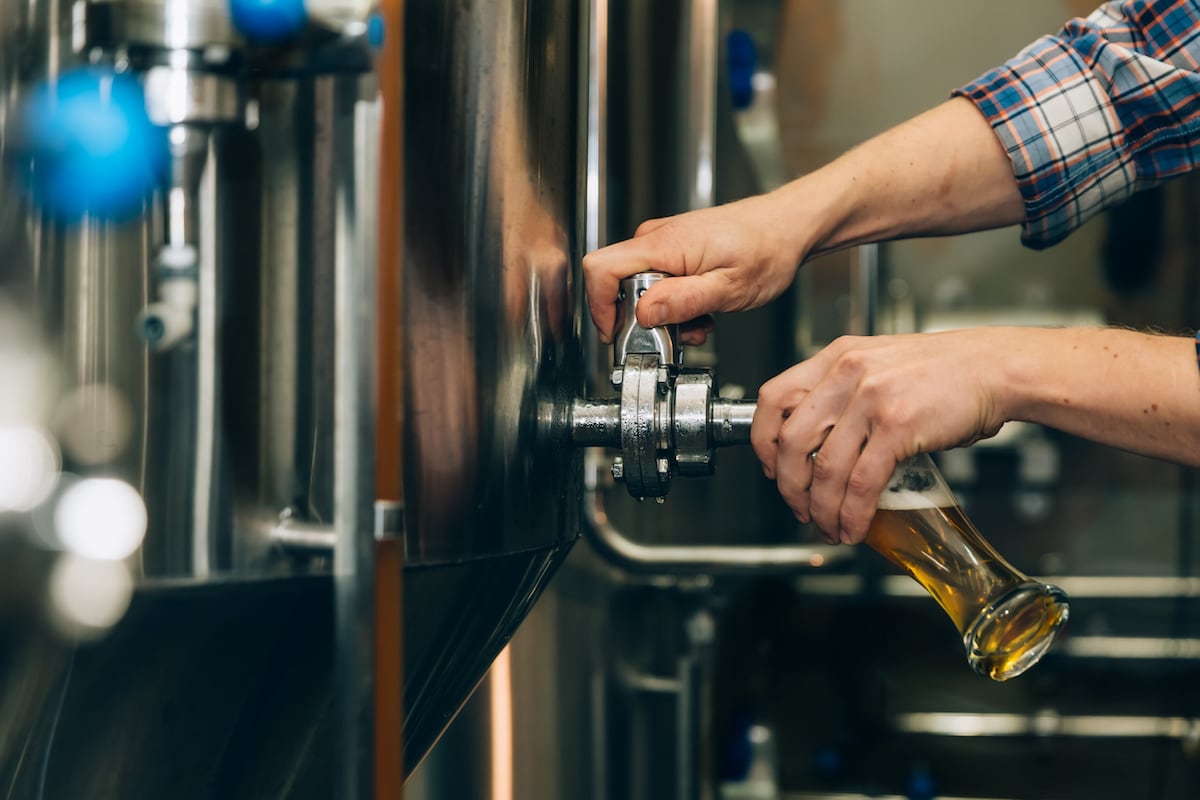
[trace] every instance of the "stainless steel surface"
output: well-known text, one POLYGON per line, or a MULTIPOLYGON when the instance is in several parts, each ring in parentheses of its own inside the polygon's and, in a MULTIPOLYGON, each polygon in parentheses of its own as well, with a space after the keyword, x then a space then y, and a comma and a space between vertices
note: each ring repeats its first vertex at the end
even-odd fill
POLYGON ((957 737, 1005 737, 1016 736, 1104 738, 1165 738, 1200 743, 1200 719, 1175 717, 1117 716, 1092 715, 1084 716, 1060 715, 1052 710, 1032 714, 915 712, 898 715, 894 721, 896 728, 904 733, 957 737))
POLYGON ((6 798, 90 798, 120 800, 169 797, 184 800, 225 797, 237 800, 327 800, 330 796, 336 739, 329 723, 334 591, 328 577, 170 587, 137 592, 126 615, 102 641, 90 644, 65 641, 46 628, 27 624, 0 624, 0 682, 5 688, 0 705, 0 782, 6 798))
POLYGON ((571 0, 446 3, 424 0, 406 3, 404 249, 403 259, 406 618, 406 763, 415 765, 462 703, 530 607, 578 533, 579 461, 566 426, 574 400, 582 395, 581 298, 574 267, 582 256, 576 188, 583 174, 581 13, 571 0))
POLYGON ((244 44, 232 25, 228 3, 221 0, 188 0, 184 2, 162 2, 158 0, 101 0, 92 4, 89 13, 94 16, 101 16, 101 20, 92 24, 103 28, 102 38, 117 42, 179 50, 207 50, 215 55, 228 57, 229 48, 244 44))
POLYGON ((609 400, 579 399, 573 404, 570 417, 570 427, 573 443, 579 447, 608 446, 620 442, 621 432, 621 409, 619 404, 609 400))
POLYGON ((172 53, 172 61, 181 62, 151 66, 145 71, 143 80, 148 115, 153 123, 164 126, 185 123, 201 124, 210 123, 233 123, 241 118, 241 88, 233 76, 204 71, 205 63, 196 63, 195 56, 185 52, 181 60, 172 53))
MULTIPOLYGON (((711 369, 682 369, 683 353, 673 328, 643 329, 636 320, 636 305, 645 289, 667 276, 661 273, 640 273, 622 281, 616 335, 614 339, 612 381, 620 393, 619 401, 578 400, 573 403, 568 421, 575 445, 620 447, 608 473, 636 498, 655 497, 660 503, 669 491, 673 475, 704 476, 713 474, 715 448, 720 445, 748 444, 756 402, 719 397, 711 369)), ((584 508, 589 538, 600 554, 616 566, 635 572, 666 572, 677 574, 821 567, 840 552, 830 547, 782 545, 766 547, 747 545, 713 546, 639 544, 610 523, 604 505, 605 483, 601 458, 594 450, 585 457, 584 508)))
POLYGON ((711 418, 710 429, 715 443, 719 445, 745 443, 749 441, 750 429, 756 409, 756 403, 718 397, 713 400, 711 407, 711 418))
POLYGON ((337 529, 332 525, 300 521, 288 515, 270 530, 270 538, 284 548, 303 552, 309 551, 331 556, 336 548, 338 537, 337 529))
MULTIPOLYGON (((58 349, 74 379, 117 384, 136 412, 132 444, 105 464, 141 489, 150 513, 149 535, 138 555, 138 590, 161 589, 147 603, 151 617, 165 612, 174 588, 200 583, 219 591, 230 581, 265 582, 269 575, 326 571, 328 535, 335 535, 333 584, 320 584, 335 604, 338 638, 314 637, 317 653, 337 652, 318 699, 333 706, 320 723, 337 722, 337 786, 348 797, 370 792, 370 637, 372 547, 376 530, 371 469, 373 309, 374 84, 357 73, 368 60, 345 55, 357 42, 305 40, 314 49, 240 52, 223 4, 128 2, 75 6, 85 27, 56 3, 33 4, 45 46, 34 54, 35 71, 13 78, 4 43, 4 113, 21 87, 81 58, 96 43, 95 57, 146 74, 153 117, 171 124, 176 160, 172 186, 127 229, 91 221, 64 231, 19 206, 6 233, 30 240, 29 276, 47 329, 64 329, 58 349), (194 309, 194 330, 165 337, 172 346, 156 353, 131 338, 138 311, 149 329, 169 316, 157 302, 194 309), (191 268, 185 253, 196 261, 194 292, 178 285, 191 268), (242 100, 252 101, 249 131, 239 126, 242 100), (161 270, 149 270, 162 242, 161 270), (78 31, 85 47, 60 37, 78 31), (272 536, 282 512, 290 521, 272 536)), ((445 4, 406 2, 405 141, 404 296, 405 493, 404 522, 385 521, 389 535, 403 528, 406 554, 406 756, 412 766, 442 730, 529 608, 578 533, 579 461, 563 423, 582 388, 576 187, 581 171, 580 19, 574 1, 445 4)), ((259 665, 227 652, 222 663, 248 682, 259 665)), ((45 729, 14 733, 37 745, 45 729)), ((121 797, 140 776, 111 788, 121 797)), ((6 746, 0 764, 20 755, 6 746)), ((67 704, 90 702, 82 691, 67 704)))
POLYGON ((662 499, 668 493, 672 476, 669 434, 672 426, 669 373, 655 354, 635 353, 627 356, 622 367, 620 388, 622 469, 619 476, 632 496, 641 499, 648 497, 662 499))
POLYGON ((676 326, 641 327, 636 316, 637 305, 645 291, 668 275, 656 272, 642 272, 622 280, 617 305, 617 321, 613 347, 611 381, 620 394, 616 401, 578 400, 572 404, 567 422, 575 445, 620 447, 621 455, 614 458, 611 473, 637 499, 652 497, 661 502, 668 493, 673 475, 706 476, 714 471, 714 450, 717 445, 749 443, 749 423, 753 418, 755 402, 719 398, 711 369, 682 369, 683 350, 677 343, 676 326))
POLYGON ((683 21, 688 43, 688 57, 684 73, 688 76, 685 98, 688 126, 685 144, 681 151, 683 173, 689 176, 688 208, 694 209, 714 205, 716 201, 716 119, 720 33, 719 28, 719 0, 685 0, 683 21))
MULTIPOLYGON (((644 292, 660 281, 668 278, 668 274, 656 272, 641 272, 622 280, 619 292, 615 333, 613 339, 613 370, 622 368, 630 354, 655 354, 660 365, 677 365, 682 363, 682 352, 678 350, 677 340, 678 336, 677 326, 660 326, 652 328, 644 328, 638 323, 636 313, 637 307, 644 292)), ((621 382, 614 378, 613 384, 621 382)))
MULTIPOLYGON (((11 796, 162 797, 328 797, 335 785, 344 797, 371 797, 371 672, 374 542, 374 290, 377 127, 373 83, 354 68, 313 69, 278 79, 224 71, 230 55, 205 18, 228 15, 227 6, 198 3, 94 5, 29 4, 28 28, 6 29, 0 52, 21 48, 21 70, 2 64, 4 124, 23 91, 57 70, 93 59, 144 74, 151 116, 166 125, 173 158, 170 184, 131 221, 119 224, 88 216, 79 224, 62 223, 29 206, 7 182, 0 189, 0 242, 18 241, 21 271, 5 272, 0 290, 33 296, 36 318, 64 375, 61 401, 81 397, 79 409, 48 412, 56 433, 75 416, 98 425, 89 447, 68 449, 64 467, 80 474, 113 476, 137 488, 149 513, 145 542, 127 564, 135 573, 131 608, 98 643, 58 644, 73 635, 36 599, 14 626, 3 608, 3 685, 26 696, 19 713, 0 716, 0 774, 11 796), (302 540, 337 530, 334 579, 289 577, 328 569, 328 553, 286 553, 269 533, 281 510, 297 518, 302 540), (120 39, 119 13, 135 8, 160 16, 165 38, 120 39), (256 131, 239 129, 242 92, 256 95, 256 131), (161 341, 135 339, 135 322, 175 329, 161 341), (182 44, 203 52, 125 50, 127 44, 182 44), (112 407, 126 410, 131 422, 120 438, 103 425, 118 417, 112 407), (198 754, 197 767, 178 757, 184 750, 198 754)), ((61 546, 3 559, 6 585, 13 567, 31 559, 29 597, 72 556, 61 546)), ((8 24, 18 3, 4 3, 0 15, 8 24)))
MULTIPOLYGON (((907 796, 892 794, 871 794, 836 792, 831 793, 823 792, 784 792, 779 796, 779 800, 909 800, 907 796)), ((990 797, 937 795, 929 798, 929 800, 1005 800, 1004 798, 990 797)))
POLYGON ((1123 636, 1076 635, 1063 642, 1059 646, 1063 655, 1074 658, 1160 660, 1200 660, 1200 639, 1166 638, 1123 636))
POLYGON ((333 795, 340 798, 376 799, 375 772, 375 741, 375 676, 376 408, 377 330, 376 323, 378 254, 376 250, 380 108, 374 81, 356 85, 360 93, 336 92, 333 85, 320 86, 337 112, 337 118, 352 120, 352 136, 334 138, 333 163, 342 165, 353 178, 336 192, 332 209, 334 262, 333 287, 334 372, 333 423, 333 525, 337 535, 333 556, 336 619, 334 685, 336 772, 333 795))
POLYGON ((797 570, 820 568, 854 558, 854 551, 849 548, 824 545, 719 545, 647 544, 633 540, 610 522, 605 506, 604 457, 596 451, 589 451, 585 457, 584 492, 588 540, 601 556, 615 565, 634 574, 667 574, 682 575, 793 572, 797 570))

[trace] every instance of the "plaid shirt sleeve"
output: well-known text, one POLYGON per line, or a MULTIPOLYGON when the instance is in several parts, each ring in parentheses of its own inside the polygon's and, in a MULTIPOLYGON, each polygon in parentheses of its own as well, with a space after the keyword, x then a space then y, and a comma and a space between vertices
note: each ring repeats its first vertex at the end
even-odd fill
POLYGON ((1191 170, 1200 159, 1200 0, 1128 0, 1106 3, 1086 19, 1071 20, 1058 35, 1039 38, 1011 60, 953 93, 970 99, 988 119, 1012 161, 1014 173, 1025 201, 1026 217, 1022 237, 1026 244, 1039 248, 1055 244, 1097 212, 1170 177, 1191 170))

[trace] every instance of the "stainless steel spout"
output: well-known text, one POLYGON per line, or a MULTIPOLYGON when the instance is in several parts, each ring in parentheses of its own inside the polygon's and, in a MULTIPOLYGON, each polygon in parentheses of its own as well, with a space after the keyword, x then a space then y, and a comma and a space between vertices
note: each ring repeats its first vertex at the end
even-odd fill
POLYGON ((636 305, 647 289, 668 275, 648 271, 624 279, 618 300, 617 334, 614 339, 611 382, 621 395, 610 400, 580 399, 572 405, 570 424, 572 440, 577 446, 606 446, 622 450, 612 466, 612 477, 623 481, 634 498, 654 497, 661 502, 668 492, 673 475, 702 476, 713 474, 715 447, 748 443, 756 402, 720 397, 712 370, 682 368, 683 356, 675 326, 643 328, 636 319, 636 305))
POLYGON ((675 327, 641 328, 636 319, 636 305, 649 286, 669 276, 649 271, 623 280, 620 292, 611 379, 620 396, 612 399, 577 399, 571 407, 569 424, 573 443, 580 447, 607 447, 621 450, 606 471, 603 454, 595 450, 586 454, 584 472, 584 504, 587 536, 598 553, 621 569, 635 573, 676 574, 766 572, 816 568, 846 557, 850 549, 816 545, 756 545, 704 546, 683 544, 653 545, 637 542, 610 523, 604 498, 609 473, 636 498, 654 497, 660 504, 668 493, 673 475, 702 477, 714 473, 716 447, 748 444, 757 401, 720 397, 712 369, 685 369, 675 327))

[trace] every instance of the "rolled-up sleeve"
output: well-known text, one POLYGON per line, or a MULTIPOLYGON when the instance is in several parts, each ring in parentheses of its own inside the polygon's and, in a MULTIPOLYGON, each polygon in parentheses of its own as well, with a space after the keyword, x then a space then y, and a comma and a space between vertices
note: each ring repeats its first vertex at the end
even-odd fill
POLYGON ((1039 248, 1057 243, 1094 214, 1127 198, 1130 194, 1192 169, 1200 159, 1200 2, 1172 0, 1108 2, 1086 19, 1071 20, 1059 35, 1040 38, 1009 61, 953 93, 971 100, 989 121, 1008 154, 1025 203, 1026 215, 1022 236, 1024 243, 1039 248))

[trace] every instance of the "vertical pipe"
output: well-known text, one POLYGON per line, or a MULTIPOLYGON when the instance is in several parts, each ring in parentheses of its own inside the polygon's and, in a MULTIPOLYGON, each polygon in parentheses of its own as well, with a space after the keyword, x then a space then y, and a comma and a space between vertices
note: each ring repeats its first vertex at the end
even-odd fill
POLYGON ((380 7, 384 28, 384 43, 378 66, 381 110, 377 236, 378 256, 378 366, 377 371, 376 494, 381 506, 390 509, 391 522, 378 527, 375 566, 375 634, 374 783, 376 800, 400 800, 403 793, 403 578, 404 558, 401 535, 403 492, 403 417, 402 366, 403 343, 402 296, 403 208, 404 0, 382 0, 380 7))
POLYGON ((851 305, 849 332, 858 335, 874 335, 878 332, 878 309, 880 294, 880 266, 879 262, 880 244, 867 244, 856 247, 854 267, 851 272, 851 285, 850 289, 851 305))
POLYGON ((192 442, 195 452, 192 479, 192 533, 191 576, 205 578, 221 566, 215 562, 219 551, 214 538, 224 526, 219 524, 217 478, 219 474, 222 425, 220 407, 222 390, 220 369, 221 337, 220 267, 217 257, 217 216, 215 155, 209 139, 205 144, 209 152, 196 192, 197 197, 199 229, 197 233, 198 265, 198 300, 196 309, 195 364, 196 378, 194 399, 179 392, 173 399, 178 404, 194 404, 195 433, 192 442))
POLYGON ((376 271, 376 221, 379 105, 372 85, 370 97, 359 97, 357 79, 354 88, 345 93, 352 105, 346 110, 338 103, 337 163, 341 168, 336 204, 334 316, 335 320, 334 473, 334 526, 337 536, 334 555, 336 625, 335 702, 337 740, 335 796, 347 800, 367 800, 374 797, 375 599, 375 465, 376 271), (348 123, 353 135, 345 136, 344 124, 348 123))
POLYGON ((715 201, 715 113, 718 57, 718 0, 690 0, 686 13, 688 49, 688 86, 686 96, 690 116, 687 137, 685 174, 688 180, 688 208, 694 209, 712 206, 715 201))
POLYGON ((606 244, 607 231, 605 182, 607 170, 608 37, 609 0, 591 0, 588 33, 587 134, 587 153, 585 249, 590 252, 606 244))

